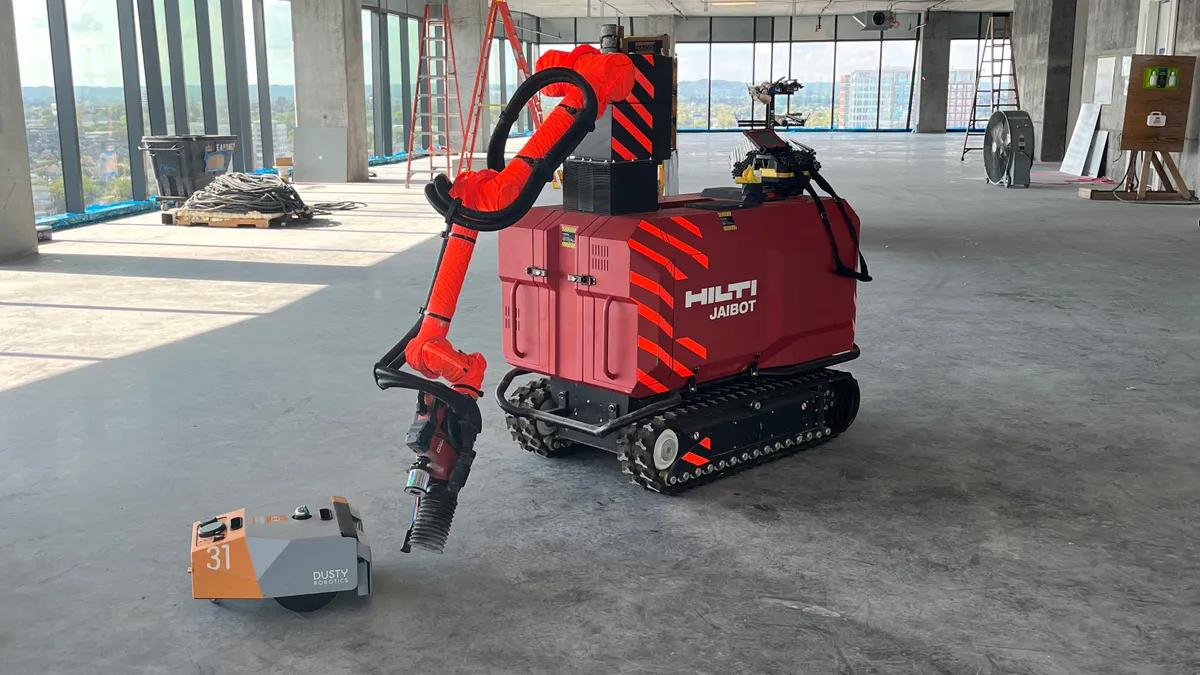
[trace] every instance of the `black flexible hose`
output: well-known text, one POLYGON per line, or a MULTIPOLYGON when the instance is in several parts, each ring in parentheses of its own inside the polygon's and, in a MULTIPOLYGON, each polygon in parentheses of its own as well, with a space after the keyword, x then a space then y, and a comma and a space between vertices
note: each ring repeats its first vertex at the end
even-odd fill
POLYGON ((436 177, 425 189, 426 198, 434 208, 446 221, 466 228, 484 232, 498 231, 517 223, 532 207, 544 184, 552 179, 554 171, 595 127, 598 103, 595 92, 582 74, 566 68, 551 68, 537 72, 522 84, 502 112, 489 144, 488 155, 488 168, 503 167, 504 143, 523 106, 549 84, 566 83, 577 87, 583 95, 584 103, 580 109, 572 112, 574 120, 562 137, 557 140, 545 156, 532 161, 532 176, 513 203, 496 211, 481 211, 463 206, 461 200, 451 197, 452 182, 443 174, 436 177))

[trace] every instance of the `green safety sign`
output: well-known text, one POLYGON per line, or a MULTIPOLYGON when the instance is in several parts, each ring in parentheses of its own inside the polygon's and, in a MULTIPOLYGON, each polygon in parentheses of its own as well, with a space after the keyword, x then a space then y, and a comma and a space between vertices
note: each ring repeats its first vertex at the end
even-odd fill
POLYGON ((1148 67, 1145 71, 1143 81, 1143 88, 1148 89, 1162 89, 1173 90, 1178 88, 1179 84, 1180 76, 1178 68, 1157 67, 1148 67))

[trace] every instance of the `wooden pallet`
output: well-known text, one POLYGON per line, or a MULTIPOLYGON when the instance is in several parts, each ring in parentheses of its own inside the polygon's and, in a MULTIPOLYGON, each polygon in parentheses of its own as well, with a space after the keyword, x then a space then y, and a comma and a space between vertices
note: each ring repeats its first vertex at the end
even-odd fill
POLYGON ((192 211, 180 209, 173 212, 164 212, 163 217, 164 223, 186 226, 200 226, 238 228, 243 227, 265 228, 282 227, 292 223, 306 223, 312 220, 312 211, 308 209, 282 214, 264 214, 259 212, 235 213, 208 211, 192 211))
POLYGON ((1077 195, 1083 199, 1101 201, 1119 200, 1128 202, 1137 201, 1184 202, 1183 197, 1179 192, 1156 191, 1146 191, 1139 196, 1139 191, 1086 188, 1080 188, 1077 195))

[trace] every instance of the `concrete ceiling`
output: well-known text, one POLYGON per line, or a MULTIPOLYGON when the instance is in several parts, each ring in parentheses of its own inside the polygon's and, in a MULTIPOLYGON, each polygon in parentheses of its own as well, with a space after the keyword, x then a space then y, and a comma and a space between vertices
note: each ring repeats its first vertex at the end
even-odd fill
POLYGON ((926 10, 974 12, 987 11, 1012 11, 1014 0, 794 0, 757 0, 752 4, 721 5, 721 0, 509 0, 511 9, 541 17, 588 17, 588 3, 591 2, 591 17, 619 15, 637 17, 660 15, 705 16, 788 16, 853 14, 870 10, 891 9, 897 12, 913 13, 926 10))

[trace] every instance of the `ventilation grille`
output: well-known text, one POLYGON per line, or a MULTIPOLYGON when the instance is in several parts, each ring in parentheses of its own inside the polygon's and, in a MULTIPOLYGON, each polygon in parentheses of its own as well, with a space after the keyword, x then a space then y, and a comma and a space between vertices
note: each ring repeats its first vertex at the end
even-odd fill
POLYGON ((503 320, 504 328, 508 329, 513 328, 513 323, 515 320, 515 326, 519 331, 520 325, 520 315, 519 311, 516 307, 504 306, 504 318, 503 320))
POLYGON ((591 244, 591 269, 594 271, 609 271, 609 246, 600 244, 591 244))

